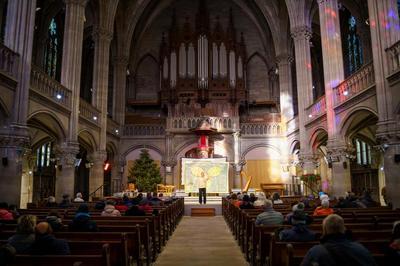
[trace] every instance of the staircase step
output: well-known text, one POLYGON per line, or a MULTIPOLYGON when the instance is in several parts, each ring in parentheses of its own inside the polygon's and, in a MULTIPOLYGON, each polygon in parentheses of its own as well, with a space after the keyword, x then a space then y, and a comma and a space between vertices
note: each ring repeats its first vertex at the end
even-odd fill
POLYGON ((192 208, 191 211, 191 216, 215 216, 215 208, 192 208))

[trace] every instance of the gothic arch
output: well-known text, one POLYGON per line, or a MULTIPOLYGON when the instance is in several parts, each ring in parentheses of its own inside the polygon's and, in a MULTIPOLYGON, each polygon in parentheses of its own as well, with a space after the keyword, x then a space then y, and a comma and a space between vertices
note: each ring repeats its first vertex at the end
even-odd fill
POLYGON ((197 146, 197 140, 195 140, 191 139, 186 141, 179 147, 178 148, 174 153, 174 154, 173 158, 177 158, 178 155, 182 153, 182 152, 186 150, 186 151, 196 146, 197 146))
POLYGON ((310 140, 309 144, 315 152, 318 148, 320 146, 323 144, 327 144, 326 143, 328 137, 328 133, 327 130, 323 127, 322 126, 315 129, 310 136, 310 140))
POLYGON ((297 140, 294 140, 292 141, 289 149, 289 153, 293 155, 294 154, 300 149, 300 141, 296 139, 297 140))
POLYGON ((130 153, 135 150, 142 149, 147 149, 152 150, 159 154, 162 157, 160 158, 164 158, 164 153, 157 147, 152 145, 144 144, 138 144, 140 145, 136 145, 132 146, 125 151, 121 156, 121 157, 126 158, 126 156, 130 153))
POLYGON ((151 99, 153 100, 158 98, 159 84, 159 66, 158 62, 152 54, 148 53, 142 57, 139 61, 136 67, 135 72, 135 79, 134 77, 135 85, 135 99, 140 100, 146 100, 151 99))
POLYGON ((281 151, 276 146, 269 144, 262 143, 260 144, 255 144, 248 147, 247 147, 245 151, 243 151, 240 157, 241 157, 241 160, 244 160, 246 155, 253 150, 259 148, 266 148, 270 149, 279 154, 280 157, 281 155, 281 151))
POLYGON ((353 136, 357 134, 364 129, 368 129, 371 140, 372 142, 374 137, 372 131, 377 130, 371 127, 375 127, 378 120, 378 114, 372 109, 368 107, 362 106, 349 111, 343 120, 339 127, 340 131, 340 135, 344 137, 348 141, 352 139, 353 136))
POLYGON ((97 144, 95 138, 92 134, 92 133, 87 130, 88 129, 84 129, 78 132, 78 140, 81 145, 89 152, 93 152, 96 151, 97 147, 97 144))
POLYGON ((57 115, 53 113, 46 110, 40 110, 29 115, 27 119, 29 128, 40 130, 49 135, 53 139, 59 141, 63 141, 66 137, 66 131, 61 120, 57 116, 57 115))

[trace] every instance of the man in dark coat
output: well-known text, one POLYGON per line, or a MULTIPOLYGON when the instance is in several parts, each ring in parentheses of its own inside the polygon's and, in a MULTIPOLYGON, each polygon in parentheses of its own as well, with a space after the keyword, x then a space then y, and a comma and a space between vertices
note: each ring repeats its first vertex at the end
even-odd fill
POLYGON ((88 232, 94 232, 98 231, 97 225, 95 221, 91 220, 88 207, 87 204, 81 204, 78 208, 78 209, 74 218, 72 222, 69 226, 69 230, 71 231, 88 232))
POLYGON ((36 227, 36 238, 33 244, 31 249, 31 253, 35 255, 70 255, 70 250, 67 241, 60 239, 56 239, 52 234, 52 230, 47 222, 40 222, 36 227))
POLYGON ((323 220, 323 236, 320 244, 313 247, 308 251, 302 262, 301 266, 309 266, 313 265, 326 266, 334 266, 338 265, 343 266, 366 266, 377 265, 369 251, 362 245, 360 243, 354 242, 348 239, 345 234, 345 227, 343 218, 335 214, 331 214, 323 220))
POLYGON ((299 242, 312 241, 316 240, 316 234, 307 227, 307 217, 303 210, 296 210, 291 217, 291 224, 293 225, 291 228, 282 230, 279 235, 280 241, 299 242))

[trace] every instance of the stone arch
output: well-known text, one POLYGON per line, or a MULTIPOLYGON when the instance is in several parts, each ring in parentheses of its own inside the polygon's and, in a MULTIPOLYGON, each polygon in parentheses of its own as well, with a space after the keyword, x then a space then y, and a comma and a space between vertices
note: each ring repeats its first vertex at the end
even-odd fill
POLYGON ((281 156, 281 152, 279 148, 273 145, 264 143, 260 143, 262 144, 258 144, 252 145, 246 148, 247 149, 243 151, 241 155, 241 157, 244 161, 245 156, 250 152, 255 149, 260 148, 266 148, 270 149, 279 154, 279 156, 281 156))
POLYGON ((293 155, 294 154, 298 153, 298 152, 300 149, 300 141, 296 139, 292 141, 290 145, 289 152, 289 153, 293 155))
POLYGON ((270 87, 268 73, 269 68, 267 62, 263 56, 257 52, 250 56, 246 64, 247 82, 247 88, 249 92, 249 101, 264 100, 271 99, 273 95, 272 89, 270 87))
POLYGON ((31 141, 32 147, 37 147, 48 141, 55 141, 60 143, 66 139, 66 131, 61 121, 57 116, 57 115, 51 112, 45 110, 41 110, 36 112, 29 115, 27 121, 31 137, 31 141))
POLYGON ((140 145, 136 145, 132 146, 125 151, 121 156, 121 157, 125 158, 128 154, 135 150, 142 149, 147 149, 152 150, 157 153, 163 158, 164 157, 164 153, 157 147, 153 145, 145 144, 138 144, 140 145))
POLYGON ((140 100, 152 100, 157 99, 158 95, 159 87, 159 66, 158 62, 154 56, 148 53, 141 58, 138 63, 135 70, 135 99, 140 100))
POLYGON ((322 145, 326 145, 327 140, 328 138, 328 134, 327 130, 323 127, 318 127, 312 132, 310 136, 310 140, 309 144, 312 148, 314 152, 318 149, 318 147, 322 145))
POLYGON ((86 129, 82 129, 78 134, 78 142, 90 153, 91 153, 95 152, 97 148, 97 144, 95 138, 91 132, 86 129))
MULTIPOLYGON (((366 128, 370 130, 376 130, 376 125, 378 118, 378 114, 372 109, 368 107, 363 106, 354 109, 348 112, 347 115, 343 118, 342 122, 339 127, 340 131, 340 135, 348 142, 352 139, 352 137, 360 131, 366 128), (374 126, 375 128, 369 128, 374 126)), ((370 135, 370 139, 373 140, 371 137, 370 135)))

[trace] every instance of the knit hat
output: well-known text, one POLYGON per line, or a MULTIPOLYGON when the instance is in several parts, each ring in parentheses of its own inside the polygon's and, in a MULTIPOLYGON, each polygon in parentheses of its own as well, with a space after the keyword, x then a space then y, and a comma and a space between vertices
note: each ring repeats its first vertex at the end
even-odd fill
POLYGON ((291 218, 291 222, 293 225, 298 224, 306 224, 306 216, 303 210, 296 210, 295 212, 294 210, 293 216, 291 218))

